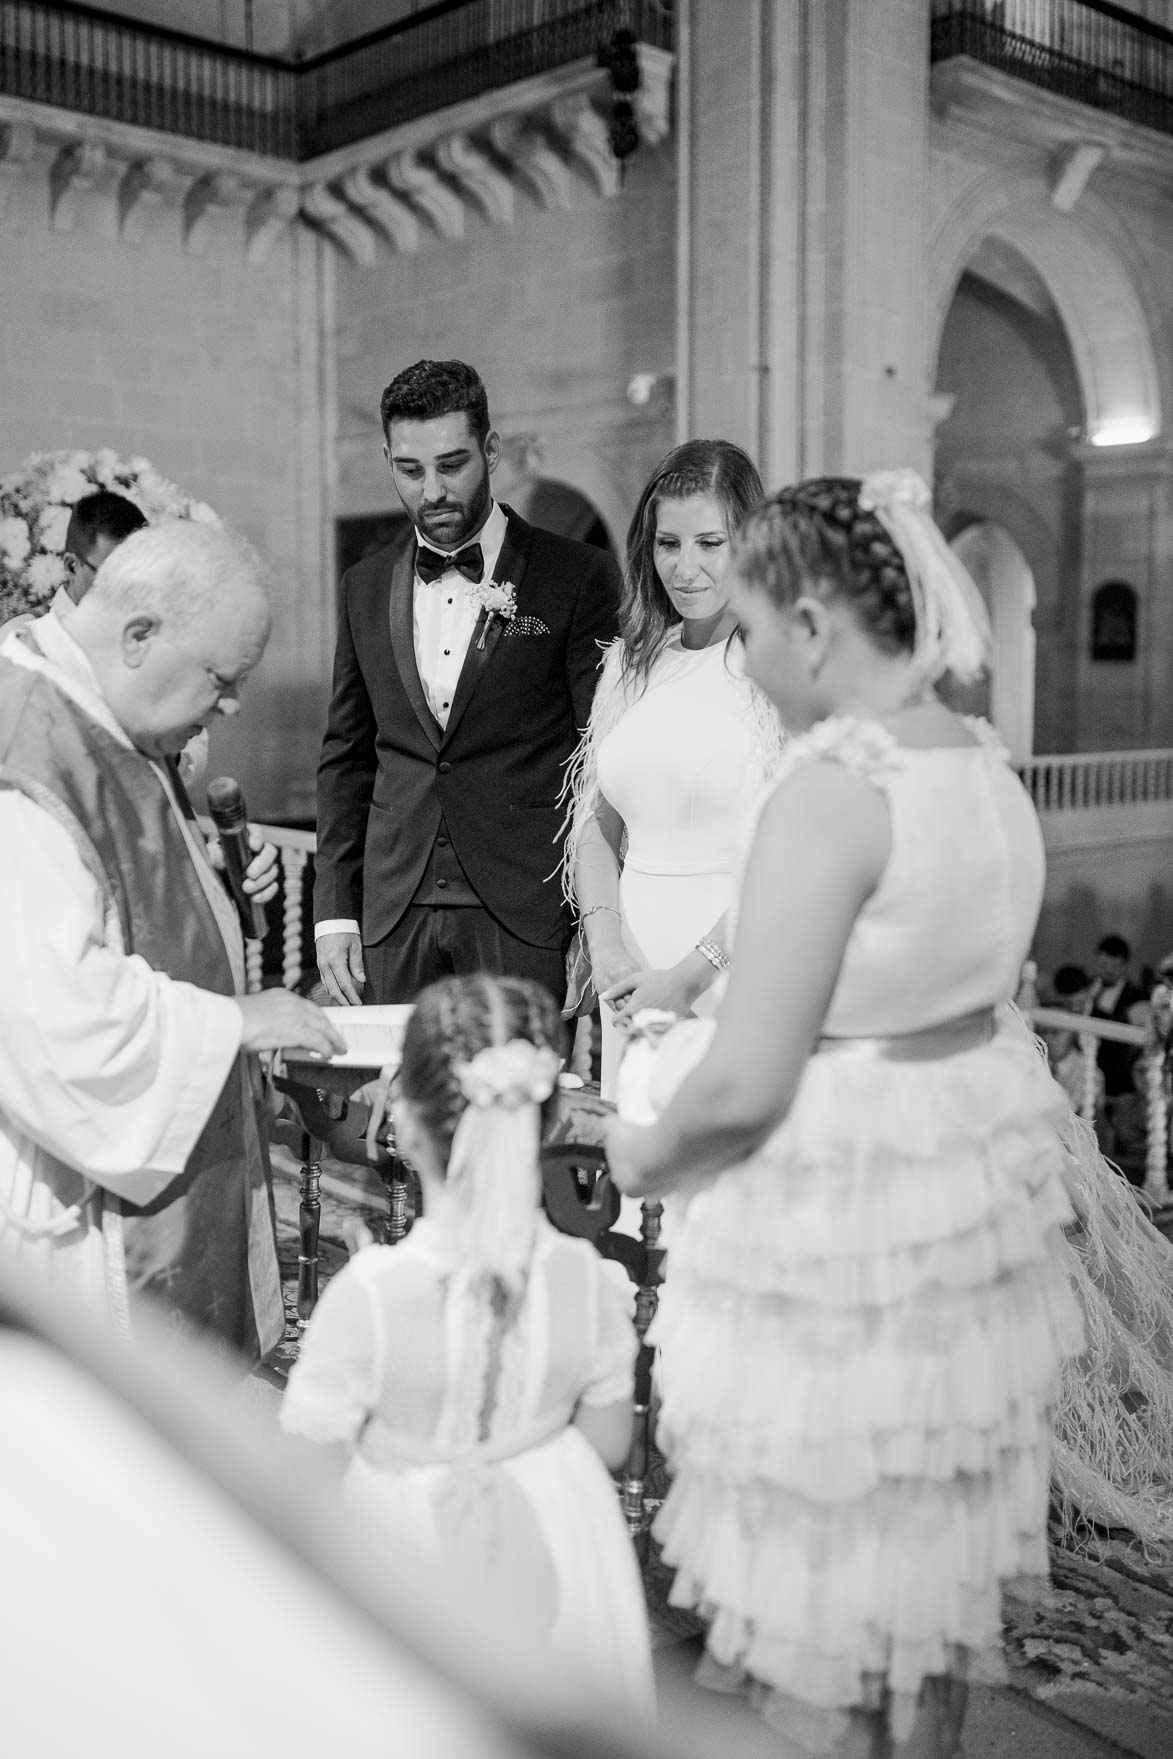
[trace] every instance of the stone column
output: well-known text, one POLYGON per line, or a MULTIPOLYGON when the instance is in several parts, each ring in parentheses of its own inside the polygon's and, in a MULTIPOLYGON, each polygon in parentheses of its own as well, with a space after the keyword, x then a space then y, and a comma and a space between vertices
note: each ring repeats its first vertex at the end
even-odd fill
POLYGON ((1173 443, 1160 439, 1140 445, 1105 448, 1081 446, 1076 453, 1083 475, 1079 640, 1077 663, 1079 719, 1076 748, 1084 751, 1173 746, 1173 443), (1093 659, 1092 601, 1098 587, 1107 581, 1123 581, 1137 593, 1137 637, 1135 661, 1093 659))
POLYGON ((929 469, 930 437, 923 355, 924 212, 928 145, 928 7, 918 0, 735 0, 719 7, 691 2, 692 73, 684 108, 688 138, 682 140, 681 273, 692 321, 681 428, 736 438, 756 453, 768 483, 814 473, 906 464, 929 469))

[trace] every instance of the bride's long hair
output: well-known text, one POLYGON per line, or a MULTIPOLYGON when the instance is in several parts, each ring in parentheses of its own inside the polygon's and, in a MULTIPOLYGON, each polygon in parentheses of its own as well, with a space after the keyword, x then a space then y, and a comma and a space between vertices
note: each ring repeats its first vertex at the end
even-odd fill
POLYGON ((658 576, 654 553, 658 503, 664 499, 681 500, 703 495, 712 499, 722 511, 728 536, 731 540, 750 512, 764 499, 764 489, 756 467, 741 447, 723 439, 695 439, 674 448, 655 467, 638 500, 627 534, 625 579, 619 614, 620 635, 623 643, 625 684, 641 686, 671 630, 681 621, 658 576))

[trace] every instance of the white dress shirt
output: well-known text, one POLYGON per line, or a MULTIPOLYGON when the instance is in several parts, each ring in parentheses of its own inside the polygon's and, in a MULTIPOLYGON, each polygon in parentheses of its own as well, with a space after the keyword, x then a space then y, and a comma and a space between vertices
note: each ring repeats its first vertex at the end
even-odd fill
MULTIPOLYGON (((501 507, 493 502, 482 529, 453 549, 442 549, 417 537, 420 546, 449 556, 477 541, 482 547, 484 565, 480 583, 472 583, 451 566, 433 581, 424 583, 416 573, 413 583, 413 636, 416 664, 429 709, 441 728, 446 728, 456 687, 481 609, 475 595, 475 586, 493 580, 508 525, 501 507)), ((359 932, 359 924, 353 919, 330 919, 315 923, 315 938, 330 933, 359 932)))

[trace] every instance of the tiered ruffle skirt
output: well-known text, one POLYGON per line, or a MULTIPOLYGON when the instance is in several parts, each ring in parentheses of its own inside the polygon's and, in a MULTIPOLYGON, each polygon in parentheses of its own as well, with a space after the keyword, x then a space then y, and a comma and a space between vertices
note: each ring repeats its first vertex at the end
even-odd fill
POLYGON ((999 1648, 1001 1582, 1024 1573, 1045 1573, 1050 1413, 1063 1360, 1081 1349, 1081 1317, 1061 1263, 1059 1233, 1071 1216, 1059 1128, 1066 1102, 1026 1034, 1012 1022, 988 1044, 934 1061, 890 1062, 854 1045, 813 1055, 788 1118, 755 1157, 691 1199, 673 1226, 668 1274, 652 1336, 660 1351, 660 1441, 675 1476, 656 1526, 666 1560, 677 1569, 672 1601, 701 1608, 708 1620, 710 1661, 750 1688, 767 1715, 811 1752, 832 1751, 851 1708, 886 1709, 895 1739, 907 1733, 924 1680, 964 1674, 999 1648))

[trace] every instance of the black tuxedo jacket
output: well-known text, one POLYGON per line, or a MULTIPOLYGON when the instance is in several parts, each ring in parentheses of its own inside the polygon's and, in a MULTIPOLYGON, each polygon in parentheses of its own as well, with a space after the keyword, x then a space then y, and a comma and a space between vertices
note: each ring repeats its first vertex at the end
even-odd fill
POLYGON ((516 587, 516 620, 479 617, 457 685, 444 731, 428 709, 415 658, 413 630, 414 532, 349 569, 341 580, 332 696, 318 773, 315 920, 356 917, 366 944, 382 940, 401 918, 423 878, 442 816, 461 865, 480 901, 512 934, 534 946, 559 946, 568 928, 559 879, 562 770, 587 722, 601 659, 600 645, 615 635, 620 576, 614 561, 599 549, 532 527, 505 507, 507 531, 494 579, 516 587))

